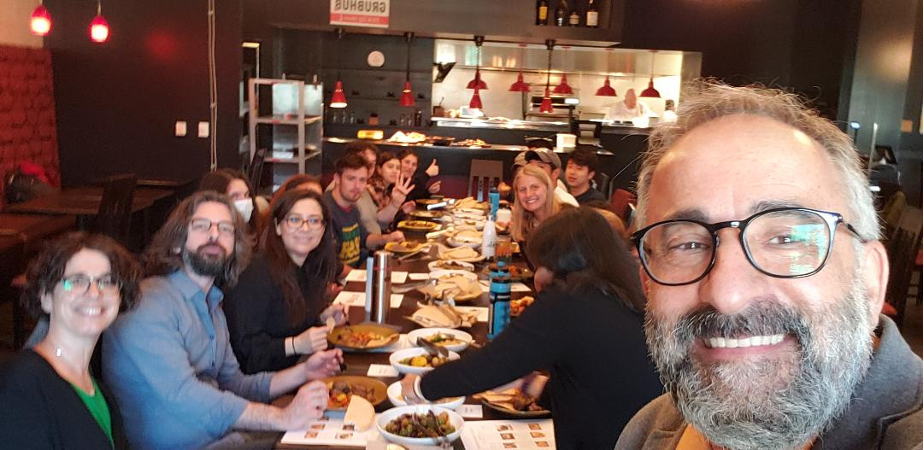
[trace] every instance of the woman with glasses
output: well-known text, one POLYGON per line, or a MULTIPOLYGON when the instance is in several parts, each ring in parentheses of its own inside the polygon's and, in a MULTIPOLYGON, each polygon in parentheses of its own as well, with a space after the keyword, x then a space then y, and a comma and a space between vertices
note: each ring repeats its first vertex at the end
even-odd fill
POLYGON ((538 268, 552 274, 551 281, 539 292, 536 301, 484 348, 459 360, 447 363, 420 377, 409 375, 402 382, 402 392, 411 401, 435 401, 442 398, 474 394, 509 383, 536 370, 548 370, 550 374, 545 396, 554 421, 556 446, 559 450, 612 449, 623 427, 642 406, 662 393, 663 387, 648 356, 643 329, 644 299, 635 259, 604 218, 590 207, 565 210, 544 222, 534 231, 527 248, 528 255, 538 268))
POLYGON ((328 287, 334 280, 339 267, 331 235, 328 230, 329 216, 319 193, 312 190, 295 189, 284 193, 271 206, 270 220, 260 236, 260 252, 241 275, 237 284, 225 297, 223 306, 228 322, 231 344, 243 373, 250 374, 265 371, 277 371, 295 365, 301 356, 326 349, 328 331, 325 322, 332 317, 338 325, 346 321, 346 311, 342 305, 328 305, 328 287))
POLYGON ((0 434, 3 448, 32 448, 119 449, 128 447, 123 431, 121 416, 112 396, 104 389, 90 369, 91 358, 100 335, 115 319, 119 313, 132 307, 137 296, 140 268, 132 256, 114 240, 103 235, 72 233, 52 243, 31 264, 27 273, 27 282, 21 299, 24 307, 37 317, 48 320, 48 333, 34 348, 22 351, 0 368, 0 434))

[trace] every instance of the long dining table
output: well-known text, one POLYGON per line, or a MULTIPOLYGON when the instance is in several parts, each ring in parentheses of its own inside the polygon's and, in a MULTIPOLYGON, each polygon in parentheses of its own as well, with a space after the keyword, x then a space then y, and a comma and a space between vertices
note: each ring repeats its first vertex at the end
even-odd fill
MULTIPOLYGON (((386 323, 399 329, 404 334, 422 327, 409 319, 421 306, 425 300, 425 296, 415 289, 405 293, 399 307, 390 309, 386 323)), ((351 352, 345 350, 344 355, 346 369, 341 375, 367 376, 371 364, 389 365, 390 351, 351 352)), ((403 260, 393 259, 392 272, 429 273, 428 263, 437 259, 437 244, 446 241, 442 237, 439 241, 431 240, 431 250, 403 260)), ((459 328, 471 335, 477 347, 489 343, 487 338, 488 326, 486 322, 477 321, 471 328, 459 328)), ((357 448, 349 447, 287 444, 280 442, 275 447, 281 449, 328 449, 357 448)), ((488 289, 484 287, 482 295, 474 300, 458 304, 458 306, 489 307, 488 289)), ((487 407, 482 407, 482 419, 465 419, 466 421, 481 420, 511 419, 487 407)), ((366 320, 364 307, 350 307, 349 312, 350 323, 360 323, 366 320)), ((348 282, 344 287, 345 292, 365 292, 365 282, 348 282)), ((479 275, 479 280, 485 280, 489 278, 484 270, 487 262, 475 263, 475 273, 479 275)), ((533 294, 531 279, 522 281, 530 288, 530 292, 516 292, 511 294, 512 300, 533 294)), ((376 412, 381 413, 393 407, 390 400, 387 399, 376 407, 376 412)), ((387 386, 402 379, 403 375, 396 377, 376 377, 387 386)), ((521 255, 515 253, 510 264, 522 267, 526 265, 521 255)), ((408 234, 405 239, 423 241, 423 235, 408 234)), ((465 449, 461 439, 457 439, 453 444, 453 449, 465 449)), ((476 347, 470 346, 460 354, 463 359, 468 352, 479 351, 476 347)), ((482 404, 468 395, 465 400, 465 404, 482 404)), ((284 397, 277 400, 277 404, 284 406, 292 397, 284 397)), ((404 283, 413 283, 410 278, 404 283)), ((394 288, 403 284, 393 284, 394 288)))

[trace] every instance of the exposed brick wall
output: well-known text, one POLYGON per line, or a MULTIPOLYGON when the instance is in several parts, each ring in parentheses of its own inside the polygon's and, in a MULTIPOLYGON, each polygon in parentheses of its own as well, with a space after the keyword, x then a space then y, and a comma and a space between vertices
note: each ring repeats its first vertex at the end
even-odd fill
MULTIPOLYGON (((12 171, 23 161, 30 161, 45 168, 52 183, 56 186, 60 187, 60 172, 52 72, 51 53, 48 49, 16 47, 0 45, 0 177, 12 171)), ((0 208, 5 198, 2 192, 2 183, 0 183, 0 208)))

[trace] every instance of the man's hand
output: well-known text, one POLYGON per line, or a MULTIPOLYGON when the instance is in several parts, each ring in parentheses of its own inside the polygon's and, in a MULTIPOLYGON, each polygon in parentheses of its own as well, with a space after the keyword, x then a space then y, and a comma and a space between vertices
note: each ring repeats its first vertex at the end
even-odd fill
POLYGON ((399 172, 397 181, 392 189, 391 196, 391 204, 396 208, 400 208, 404 203, 408 195, 416 186, 412 184, 413 179, 404 177, 399 172))
POLYGON ((305 380, 319 380, 337 374, 340 370, 340 366, 343 361, 342 353, 342 349, 333 349, 329 350, 316 352, 305 361, 301 363, 305 376, 305 380))
POLYGON ((335 321, 336 325, 341 325, 345 323, 348 317, 348 305, 338 304, 332 304, 325 309, 320 315, 320 320, 326 323, 327 319, 332 317, 335 321))
POLYGON ((282 425, 285 430, 297 430, 307 428, 310 422, 321 418, 328 402, 329 393, 325 383, 319 381, 315 381, 304 385, 300 388, 290 404, 282 410, 282 425))
POLYGON ((437 194, 440 192, 441 186, 441 181, 439 180, 428 186, 428 192, 432 194, 437 194))
POLYGON ((404 377, 401 381, 402 394, 405 401, 409 404, 424 403, 424 400, 419 398, 414 391, 414 385, 419 377, 418 375, 410 374, 404 377))
POLYGON ((311 354, 326 349, 328 345, 327 339, 328 331, 326 326, 318 326, 309 328, 293 338, 294 340, 295 353, 300 354, 311 354))
POLYGON ((394 232, 387 234, 383 236, 386 242, 401 242, 405 240, 405 237, 402 231, 395 231, 394 232))
POLYGON ((427 169, 426 169, 425 173, 431 177, 437 176, 439 173, 439 167, 435 159, 434 158, 431 162, 431 163, 427 169))

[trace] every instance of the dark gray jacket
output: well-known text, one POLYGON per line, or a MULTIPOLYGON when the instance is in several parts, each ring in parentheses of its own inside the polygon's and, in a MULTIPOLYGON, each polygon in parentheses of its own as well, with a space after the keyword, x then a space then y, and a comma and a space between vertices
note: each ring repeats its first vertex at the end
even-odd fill
MULTIPOLYGON (((862 450, 882 449, 889 450, 922 449, 922 360, 912 352, 892 320, 880 315, 881 340, 866 376, 859 386, 847 411, 831 425, 827 431, 814 442, 813 449, 862 450)), ((687 424, 675 406, 669 394, 664 394, 647 405, 634 416, 622 433, 616 445, 615 449, 636 450, 675 449, 687 424)))

